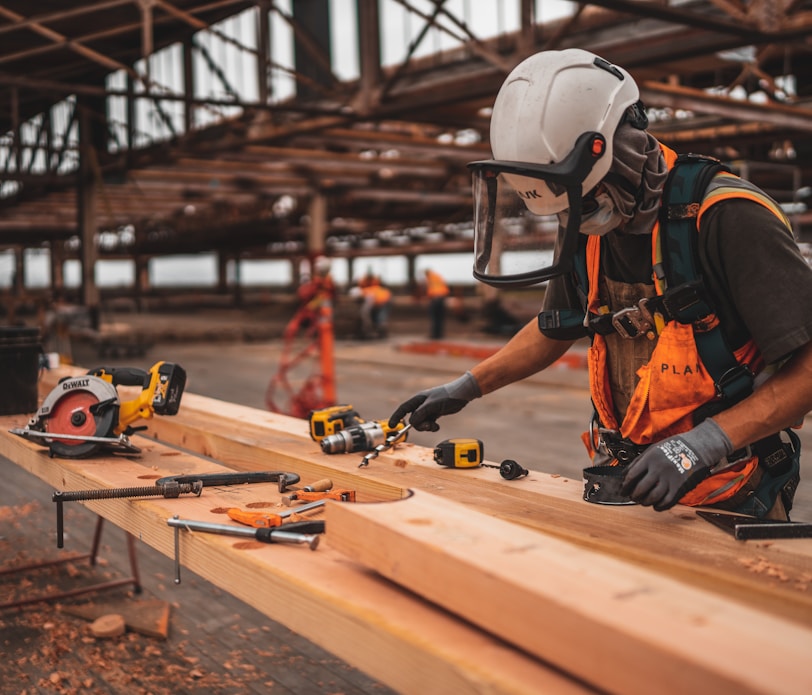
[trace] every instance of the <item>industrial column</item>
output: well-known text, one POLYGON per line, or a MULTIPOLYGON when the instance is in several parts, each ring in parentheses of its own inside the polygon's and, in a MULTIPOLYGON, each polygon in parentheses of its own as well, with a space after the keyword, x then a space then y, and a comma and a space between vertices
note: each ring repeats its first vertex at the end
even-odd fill
POLYGON ((77 198, 77 225, 81 239, 81 304, 87 308, 92 329, 98 330, 100 322, 100 295, 95 280, 95 266, 98 256, 96 244, 96 214, 100 171, 97 153, 106 149, 106 104, 104 98, 79 95, 77 101, 79 132, 79 182, 77 198))

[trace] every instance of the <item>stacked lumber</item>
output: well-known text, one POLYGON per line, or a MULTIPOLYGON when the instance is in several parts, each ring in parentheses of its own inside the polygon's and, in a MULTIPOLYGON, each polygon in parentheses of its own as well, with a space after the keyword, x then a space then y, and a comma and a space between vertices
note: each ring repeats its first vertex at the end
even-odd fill
MULTIPOLYGON (((693 509, 678 508, 659 514, 640 507, 606 507, 582 502, 582 482, 534 472, 520 480, 504 481, 493 469, 449 470, 436 466, 428 449, 404 443, 359 469, 360 454, 325 455, 308 436, 306 422, 186 393, 179 415, 151 419, 146 437, 133 438, 143 451, 137 458, 51 460, 43 448, 7 433, 21 418, 1 419, 0 454, 61 490, 134 486, 168 475, 221 470, 285 470, 299 474, 305 483, 329 476, 337 487, 356 489, 359 504, 327 503, 327 538, 314 553, 300 547, 238 542, 229 537, 181 531, 181 564, 397 690, 408 693, 669 692, 812 693, 812 674, 803 660, 812 648, 812 540, 739 542, 697 517, 693 509)), ((171 516, 224 523, 223 508, 281 504, 275 484, 205 489, 199 498, 88 501, 87 506, 172 558, 174 536, 166 521, 171 516)), ((41 384, 46 394, 62 374, 56 369, 41 384)))

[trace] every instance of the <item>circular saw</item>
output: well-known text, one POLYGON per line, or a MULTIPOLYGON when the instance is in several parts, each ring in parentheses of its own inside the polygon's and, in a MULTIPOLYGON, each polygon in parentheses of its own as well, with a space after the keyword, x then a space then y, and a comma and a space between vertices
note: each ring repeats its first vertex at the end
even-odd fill
POLYGON ((150 419, 154 414, 173 415, 178 412, 186 381, 186 374, 181 366, 165 362, 158 362, 148 371, 135 368, 97 368, 81 376, 64 378, 44 399, 42 405, 26 427, 10 431, 25 438, 34 439, 48 447, 51 455, 67 458, 86 458, 103 449, 116 453, 139 453, 140 449, 131 443, 129 435, 146 427, 133 427, 132 423, 142 419, 150 419), (134 400, 122 401, 117 388, 119 386, 141 386, 141 393, 134 400))

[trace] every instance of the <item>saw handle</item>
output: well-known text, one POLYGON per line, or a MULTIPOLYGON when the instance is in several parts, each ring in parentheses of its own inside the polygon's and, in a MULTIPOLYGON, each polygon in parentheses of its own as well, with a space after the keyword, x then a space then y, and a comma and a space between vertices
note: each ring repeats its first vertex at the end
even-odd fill
POLYGON ((87 373, 102 378, 109 376, 107 380, 114 385, 133 386, 138 386, 144 389, 150 386, 150 373, 142 369, 131 367, 100 367, 87 373))

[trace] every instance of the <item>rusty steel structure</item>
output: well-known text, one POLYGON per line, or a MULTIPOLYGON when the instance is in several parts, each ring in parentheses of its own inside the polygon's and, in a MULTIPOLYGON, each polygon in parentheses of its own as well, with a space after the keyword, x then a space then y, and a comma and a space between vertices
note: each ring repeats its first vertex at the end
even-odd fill
POLYGON ((639 82, 655 136, 676 149, 716 155, 786 204, 799 240, 812 241, 812 217, 805 203, 812 184, 812 5, 810 0, 602 0, 566 5, 564 12, 546 20, 547 0, 79 0, 75 2, 0 0, 0 250, 14 249, 20 265, 26 249, 49 250, 52 292, 63 289, 62 266, 67 258, 81 260, 81 303, 92 306, 100 301, 92 271, 99 258, 128 258, 135 263, 135 292, 146 291, 149 259, 180 253, 216 252, 224 265, 240 257, 300 259, 316 253, 343 257, 470 250, 471 199, 467 162, 488 157, 489 108, 504 77, 523 58, 540 50, 583 46, 627 68, 639 82), (475 30, 475 14, 487 12, 497 19, 486 32, 475 30), (401 55, 391 56, 393 23, 404 43, 401 55), (351 57, 350 76, 339 73, 337 55, 351 57), (279 59, 279 44, 287 45, 288 62, 279 59))

